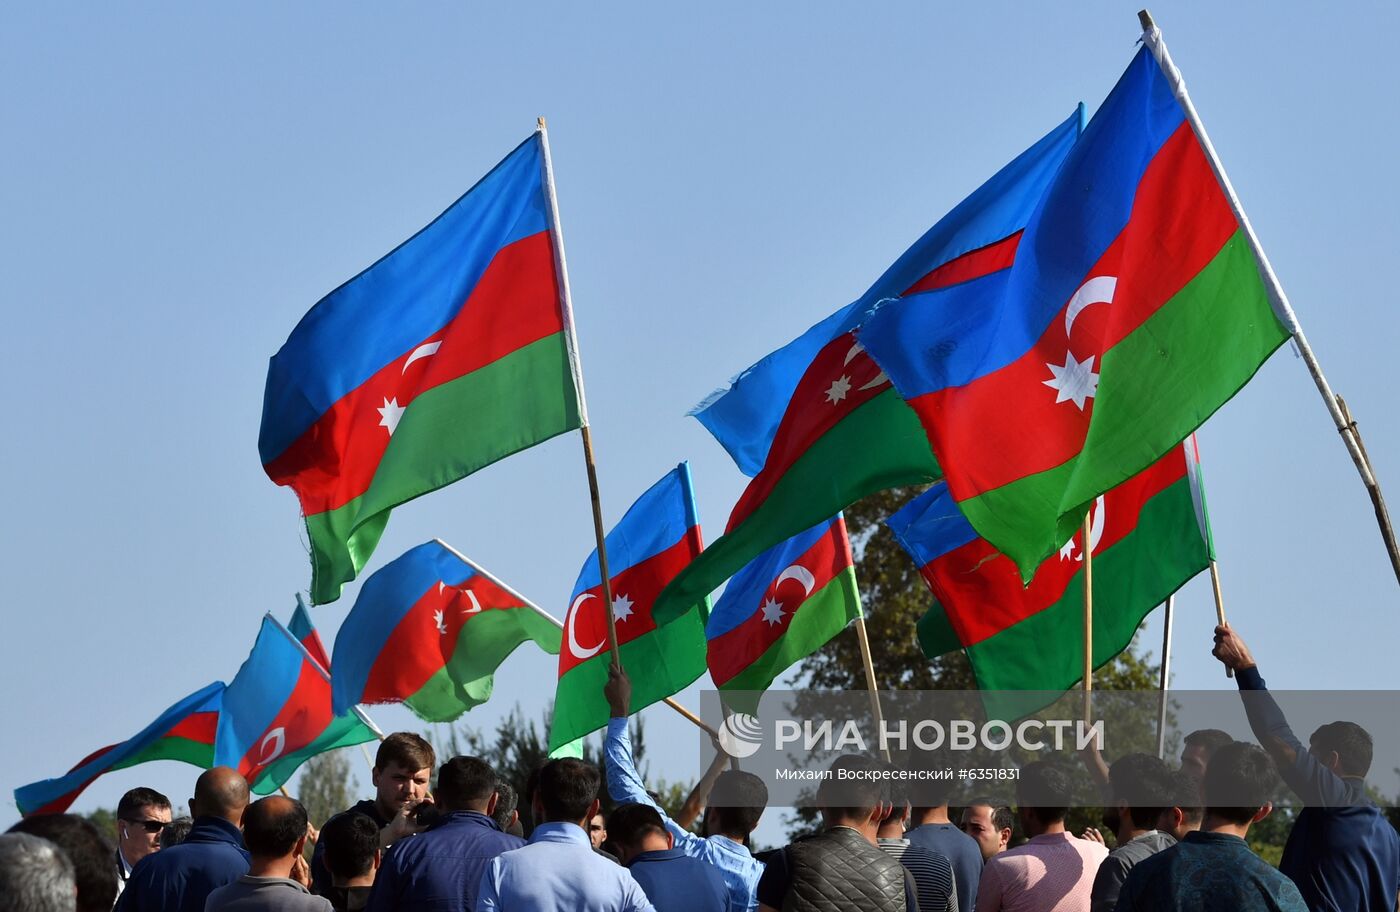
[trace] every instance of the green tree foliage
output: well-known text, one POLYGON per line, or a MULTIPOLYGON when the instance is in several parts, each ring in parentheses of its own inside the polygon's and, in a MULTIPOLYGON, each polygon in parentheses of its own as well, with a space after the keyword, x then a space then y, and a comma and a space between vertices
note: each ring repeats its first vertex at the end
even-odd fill
POLYGON ((95 824, 104 836, 115 843, 117 839, 116 815, 115 809, 107 808, 98 808, 83 815, 86 819, 95 824))
POLYGON ((349 747, 318 754, 304 764, 298 782, 296 795, 305 807, 311 824, 319 828, 332 816, 348 808, 358 800, 358 783, 351 771, 349 747))

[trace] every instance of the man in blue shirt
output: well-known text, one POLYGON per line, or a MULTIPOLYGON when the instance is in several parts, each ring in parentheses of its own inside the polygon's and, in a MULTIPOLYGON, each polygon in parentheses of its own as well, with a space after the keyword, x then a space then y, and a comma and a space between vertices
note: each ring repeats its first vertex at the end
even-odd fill
POLYGON ((477 912, 656 912, 640 886, 627 869, 594 852, 584 825, 598 812, 601 776, 597 768, 573 757, 550 761, 540 770, 531 800, 533 817, 544 822, 535 827, 528 845, 499 855, 490 862, 478 887, 477 912))
POLYGON ((745 842, 758 824, 767 802, 767 788, 761 779, 753 774, 730 770, 720 773, 714 783, 714 798, 706 811, 702 827, 705 837, 697 836, 670 819, 648 793, 636 769, 628 731, 628 713, 631 697, 631 685, 625 671, 612 664, 604 690, 611 712, 605 744, 608 791, 615 802, 646 804, 658 811, 677 848, 687 855, 712 864, 718 869, 729 889, 731 912, 750 912, 757 909, 757 887, 764 870, 763 864, 753 857, 745 842))
POLYGON ((216 767, 203 773, 196 782, 195 793, 189 804, 193 825, 185 842, 147 856, 134 867, 115 908, 116 912, 203 912, 207 898, 213 890, 236 880, 248 872, 250 855, 244 848, 239 824, 250 799, 248 785, 242 776, 229 767, 216 767))
POLYGON ((717 869, 709 863, 687 855, 674 845, 674 838, 667 830, 659 811, 648 805, 629 803, 615 808, 608 818, 609 835, 621 854, 621 862, 628 868, 659 912, 726 912, 729 907, 728 889, 717 869))
POLYGON ((1311 912, 1394 912, 1400 892, 1400 835, 1366 794, 1365 777, 1373 760, 1371 735, 1354 722, 1333 722, 1316 729, 1306 749, 1294 734, 1266 685, 1245 643, 1228 624, 1216 627, 1213 655, 1234 672, 1253 734, 1273 759, 1285 783, 1307 805, 1299 813, 1285 845, 1279 869, 1296 883, 1311 912))
POLYGON ((442 815, 428 831, 397 841, 383 859, 366 908, 371 912, 397 910, 431 912, 471 912, 476 906, 477 890, 488 864, 499 854, 526 845, 523 839, 503 833, 492 816, 498 803, 497 776, 491 766, 476 757, 458 756, 441 765, 434 800, 442 815))
POLYGON ((936 805, 912 808, 910 819, 911 828, 904 834, 911 844, 928 849, 949 859, 954 872, 959 910, 974 910, 984 862, 981 846, 950 820, 947 801, 956 783, 952 780, 929 780, 919 781, 918 799, 922 801, 942 801, 936 805))

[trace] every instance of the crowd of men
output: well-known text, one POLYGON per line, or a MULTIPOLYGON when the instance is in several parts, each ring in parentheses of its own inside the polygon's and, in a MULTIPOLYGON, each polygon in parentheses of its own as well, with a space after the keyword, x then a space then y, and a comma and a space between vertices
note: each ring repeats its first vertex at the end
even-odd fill
POLYGON ((841 912, 854 909, 881 912, 1266 912, 1393 912, 1400 907, 1400 836, 1365 793, 1372 738, 1355 723, 1334 722, 1317 729, 1306 747, 1294 736, 1242 640, 1229 627, 1219 627, 1214 654, 1235 673, 1258 746, 1212 730, 1187 736, 1179 770, 1145 754, 1127 754, 1108 765, 1091 749, 1082 758, 1104 792, 1109 840, 1093 827, 1076 836, 1065 827, 1074 789, 1064 763, 1033 761, 1019 771, 1015 810, 989 799, 967 803, 955 824, 944 794, 920 792, 918 807, 872 758, 840 756, 817 791, 820 831, 756 856, 749 847, 768 800, 764 781, 717 758, 673 820, 637 773, 628 733, 629 680, 614 666, 604 690, 612 711, 605 742, 606 773, 579 759, 552 759, 534 772, 520 795, 482 759, 458 755, 437 766, 433 746, 417 735, 399 731, 381 742, 373 771, 374 796, 331 818, 317 834, 300 802, 280 795, 251 801, 247 782, 231 768, 213 768, 197 778, 188 819, 172 820, 170 800, 151 789, 133 789, 119 803, 115 847, 86 819, 69 814, 27 817, 0 838, 0 910, 31 912, 301 912, 417 910, 438 912, 841 912), (1254 854, 1246 841, 1251 826, 1268 816, 1280 777, 1302 802, 1277 870, 1254 854), (616 806, 602 818, 604 788, 616 806), (521 811, 535 824, 526 840, 521 811))

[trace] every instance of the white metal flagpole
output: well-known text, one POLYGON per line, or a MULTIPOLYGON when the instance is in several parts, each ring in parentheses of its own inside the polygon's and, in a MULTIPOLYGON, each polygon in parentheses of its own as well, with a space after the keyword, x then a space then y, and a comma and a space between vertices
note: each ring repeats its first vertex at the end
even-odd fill
POLYGON ((1174 595, 1167 597, 1164 607, 1164 622, 1162 653, 1159 683, 1159 698, 1157 736, 1157 749, 1159 759, 1165 759, 1167 703, 1169 686, 1174 605, 1174 595))
POLYGON ((1138 13, 1143 32, 1142 41, 1155 58, 1169 83, 1209 161, 1258 263, 1261 277, 1276 315, 1290 333, 1349 452, 1372 501, 1378 524, 1398 582, 1400 582, 1400 551, 1381 491, 1361 442, 1355 423, 1345 411, 1339 397, 1333 393, 1305 336, 1282 286, 1248 218, 1188 93, 1181 72, 1173 62, 1161 33, 1146 9, 1138 13))

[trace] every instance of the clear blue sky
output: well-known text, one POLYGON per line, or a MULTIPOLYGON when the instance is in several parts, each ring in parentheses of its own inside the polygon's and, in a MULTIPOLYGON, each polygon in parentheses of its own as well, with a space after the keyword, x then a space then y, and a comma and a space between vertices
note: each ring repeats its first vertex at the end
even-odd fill
MULTIPOLYGON (((93 748, 130 735, 176 698, 237 670, 267 609, 285 616, 309 578, 295 498, 262 475, 256 445, 266 361, 313 302, 429 221, 548 115, 607 518, 613 522, 635 496, 680 459, 691 459, 707 536, 717 537, 743 479, 686 410, 729 376, 857 295, 939 215, 1083 100, 1094 110, 1130 59, 1139 31, 1131 4, 510 4, 8 4, 0 14, 0 272, 4 277, 5 502, 0 681, 0 827, 13 821, 12 788, 62 771, 93 748)), ((1388 277, 1400 225, 1393 36, 1400 24, 1397 6, 1188 3, 1154 9, 1222 156, 1335 387, 1348 397, 1400 510, 1400 411, 1395 408, 1396 293, 1388 277)), ((1400 610, 1367 500, 1301 362, 1285 349, 1200 434, 1229 611, 1275 687, 1396 688, 1400 610)), ((577 434, 536 448, 395 512, 370 570, 429 537, 442 536, 560 615, 592 536, 577 434)), ((1208 652, 1213 610, 1203 578, 1180 599, 1176 686, 1228 687, 1208 652)), ((522 651, 498 677, 497 697, 471 717, 489 727, 517 701, 533 716, 553 697, 553 662, 522 651)), ((655 773, 687 781, 698 773, 698 742, 688 725, 663 708, 648 710, 655 773)), ((162 762, 98 780, 75 807, 112 806, 123 790, 144 782, 184 800, 195 770, 162 762)), ((354 588, 315 615, 328 639, 353 603, 354 588)), ((384 727, 425 726, 391 706, 370 711, 384 727)))

